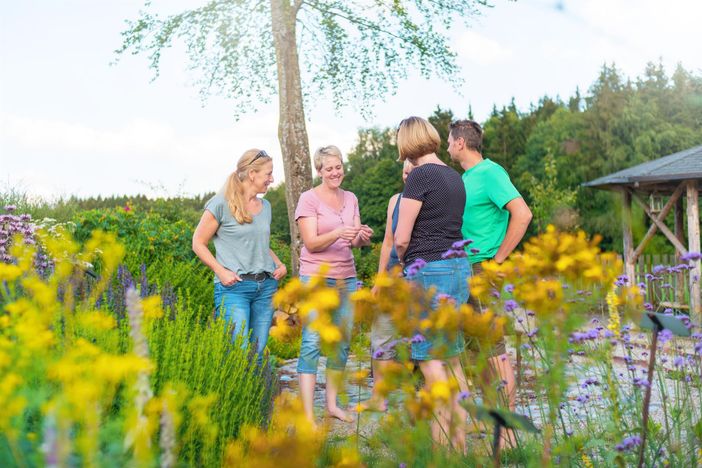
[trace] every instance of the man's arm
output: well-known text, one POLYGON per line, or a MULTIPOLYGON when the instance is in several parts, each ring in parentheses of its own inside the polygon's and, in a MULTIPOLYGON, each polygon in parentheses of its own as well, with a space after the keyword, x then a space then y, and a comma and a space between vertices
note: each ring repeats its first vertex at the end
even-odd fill
POLYGON ((529 208, 523 198, 519 197, 512 200, 505 205, 505 209, 510 213, 509 221, 505 236, 494 258, 498 263, 502 263, 513 251, 522 239, 533 216, 529 208))

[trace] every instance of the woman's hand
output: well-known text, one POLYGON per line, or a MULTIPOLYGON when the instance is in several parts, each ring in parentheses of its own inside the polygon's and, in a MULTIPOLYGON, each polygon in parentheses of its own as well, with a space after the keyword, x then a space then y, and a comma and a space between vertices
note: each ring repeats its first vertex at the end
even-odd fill
POLYGON ((223 269, 216 274, 223 286, 231 286, 242 280, 239 275, 227 269, 223 269))
POLYGON ((359 239, 364 243, 368 243, 374 232, 369 226, 365 225, 361 225, 358 235, 359 239))
POLYGON ((280 263, 274 270, 272 275, 274 279, 279 280, 286 276, 287 272, 287 269, 285 265, 286 264, 280 263))
POLYGON ((343 226, 345 227, 340 227, 336 229, 336 231, 338 238, 349 241, 350 242, 354 240, 359 233, 361 227, 351 227, 343 226))

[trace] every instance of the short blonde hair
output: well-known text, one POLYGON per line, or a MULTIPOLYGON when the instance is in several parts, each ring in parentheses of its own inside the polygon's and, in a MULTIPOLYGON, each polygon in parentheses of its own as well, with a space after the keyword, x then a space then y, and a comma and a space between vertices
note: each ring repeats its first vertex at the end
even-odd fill
POLYGON ((433 153, 437 153, 440 147, 441 140, 438 132, 433 125, 423 118, 414 116, 405 119, 400 123, 397 133, 397 145, 399 153, 399 160, 402 161, 408 160, 413 161, 422 156, 433 153))
POLYGON ((342 155, 340 150, 337 146, 329 145, 318 148, 314 153, 313 160, 315 168, 318 172, 321 171, 325 159, 331 157, 336 157, 343 163, 342 155))

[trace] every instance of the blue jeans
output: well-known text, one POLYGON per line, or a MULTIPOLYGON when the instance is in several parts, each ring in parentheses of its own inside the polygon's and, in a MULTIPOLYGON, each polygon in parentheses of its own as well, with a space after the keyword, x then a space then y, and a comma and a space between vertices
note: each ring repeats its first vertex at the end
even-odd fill
POLYGON ((271 277, 269 277, 261 281, 249 280, 242 280, 231 286, 225 286, 218 282, 214 286, 214 298, 217 317, 221 316, 229 323, 234 323, 234 328, 232 337, 233 341, 238 334, 248 335, 248 339, 260 357, 266 345, 274 311, 272 304, 272 298, 278 287, 278 281, 271 277))
MULTIPOLYGON (((418 284, 427 290, 434 286, 436 294, 432 300, 431 308, 435 308, 438 303, 437 295, 442 294, 450 296, 455 300, 456 306, 466 303, 469 297, 469 291, 468 280, 471 275, 471 268, 469 262, 466 258, 454 258, 430 262, 415 275, 408 279, 418 284)), ((445 359, 459 355, 464 347, 463 332, 459 330, 456 335, 442 333, 424 337, 425 341, 412 344, 412 359, 423 361, 435 359, 445 359)), ((422 316, 428 315, 428 311, 423 311, 422 316)))
MULTIPOLYGON (((340 299, 340 306, 333 312, 332 319, 333 323, 341 329, 342 338, 332 355, 327 356, 327 368, 334 370, 344 370, 347 362, 350 346, 350 339, 353 327, 353 313, 349 298, 349 294, 357 290, 357 277, 343 279, 325 278, 327 286, 338 288, 340 299)), ((316 374, 321 351, 320 346, 320 338, 317 332, 310 329, 307 323, 303 328, 301 345, 297 368, 297 372, 301 374, 316 374)), ((310 276, 299 276, 305 284, 310 281, 310 276)), ((314 319, 316 312, 311 310, 308 322, 314 319)))

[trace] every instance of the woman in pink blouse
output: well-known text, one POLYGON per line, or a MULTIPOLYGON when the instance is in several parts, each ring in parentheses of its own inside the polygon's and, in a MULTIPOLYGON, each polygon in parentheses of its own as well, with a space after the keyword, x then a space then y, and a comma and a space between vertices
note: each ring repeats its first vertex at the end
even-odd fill
MULTIPOLYGON (((340 293, 340 305, 333 315, 333 322, 341 328, 343 336, 335 352, 327 358, 326 399, 326 409, 329 416, 349 422, 353 419, 337 405, 338 386, 342 381, 342 375, 348 358, 350 337, 353 325, 353 316, 348 296, 356 290, 357 280, 352 248, 369 245, 373 230, 361 224, 357 198, 354 194, 339 188, 345 176, 341 152, 336 146, 327 146, 318 149, 313 157, 315 166, 322 183, 301 195, 295 213, 304 246, 300 255, 300 279, 305 282, 318 273, 322 264, 329 267, 325 274, 327 285, 337 287, 340 293)), ((298 368, 300 392, 305 412, 310 421, 314 421, 313 409, 317 367, 320 354, 320 336, 304 324, 298 368)))

